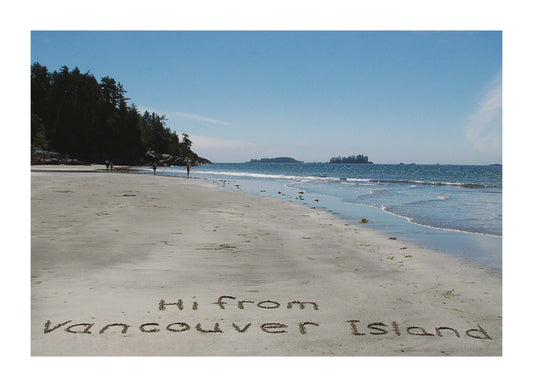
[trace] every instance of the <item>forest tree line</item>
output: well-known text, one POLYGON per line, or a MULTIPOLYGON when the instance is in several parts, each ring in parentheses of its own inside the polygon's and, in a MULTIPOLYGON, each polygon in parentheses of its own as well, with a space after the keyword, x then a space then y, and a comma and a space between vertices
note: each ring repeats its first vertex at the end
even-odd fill
POLYGON ((353 156, 343 157, 339 156, 331 158, 329 162, 332 163, 337 163, 358 164, 374 164, 368 160, 368 156, 367 156, 360 154, 356 156, 352 155, 353 156))
POLYGON ((125 90, 122 84, 107 76, 98 81, 90 72, 82 73, 77 67, 70 71, 66 65, 51 74, 45 66, 35 63, 31 66, 31 148, 46 150, 70 155, 86 162, 96 162, 101 163, 106 160, 111 160, 115 163, 134 165, 139 163, 147 151, 193 159, 199 157, 191 149, 192 142, 184 132, 181 139, 165 125, 166 117, 145 111, 142 115, 134 104, 129 105, 125 90))

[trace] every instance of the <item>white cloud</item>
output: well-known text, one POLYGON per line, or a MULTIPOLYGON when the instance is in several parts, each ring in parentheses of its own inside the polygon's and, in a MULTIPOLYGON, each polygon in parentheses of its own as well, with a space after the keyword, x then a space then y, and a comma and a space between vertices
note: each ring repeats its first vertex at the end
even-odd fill
POLYGON ((202 157, 204 157, 216 163, 225 162, 240 162, 249 161, 251 157, 250 154, 254 152, 261 153, 262 145, 244 141, 218 138, 192 134, 189 135, 192 142, 192 149, 202 157))
POLYGON ((258 144, 243 141, 235 140, 223 139, 198 135, 193 134, 188 135, 193 143, 193 149, 198 150, 211 150, 215 149, 226 150, 247 149, 259 146, 258 144))
POLYGON ((477 150, 485 152, 501 152, 502 144, 502 76, 501 71, 492 81, 483 96, 475 111, 470 116, 467 123, 465 131, 465 135, 467 139, 477 150))
POLYGON ((218 124, 228 126, 232 126, 232 124, 228 122, 207 117, 189 113, 181 112, 164 112, 147 107, 137 107, 139 111, 146 111, 153 112, 159 115, 164 115, 168 118, 177 117, 181 117, 190 119, 194 120, 218 124))
POLYGON ((233 124, 227 122, 210 118, 197 115, 188 113, 180 112, 170 112, 165 114, 168 117, 180 117, 192 119, 194 120, 206 122, 230 126, 233 124))

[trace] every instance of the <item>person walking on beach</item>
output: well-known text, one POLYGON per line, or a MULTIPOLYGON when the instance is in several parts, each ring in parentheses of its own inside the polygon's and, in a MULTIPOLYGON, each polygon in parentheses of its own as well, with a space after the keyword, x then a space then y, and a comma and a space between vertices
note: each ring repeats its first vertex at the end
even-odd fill
POLYGON ((113 167, 113 163, 114 162, 110 161, 109 166, 109 167, 112 171, 113 167))
POLYGON ((110 163, 107 159, 105 162, 106 167, 106 171, 109 170, 110 163))
POLYGON ((154 172, 154 175, 156 175, 157 163, 153 163, 152 167, 154 172))
POLYGON ((187 178, 189 178, 190 170, 190 162, 187 162, 186 166, 187 172, 187 178))

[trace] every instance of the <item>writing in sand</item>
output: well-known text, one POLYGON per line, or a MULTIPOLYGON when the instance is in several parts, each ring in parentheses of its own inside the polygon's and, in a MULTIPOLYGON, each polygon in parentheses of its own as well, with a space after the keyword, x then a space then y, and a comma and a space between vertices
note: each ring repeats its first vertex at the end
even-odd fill
MULTIPOLYGON (((74 320, 56 321, 47 320, 44 325, 44 334, 57 333, 61 331, 72 334, 95 334, 100 335, 114 333, 125 334, 135 332, 142 334, 195 332, 202 334, 226 334, 232 332, 238 334, 244 334, 254 329, 267 334, 286 334, 311 335, 323 329, 327 329, 327 323, 321 322, 318 303, 314 301, 290 301, 285 303, 269 300, 258 301, 241 299, 231 296, 221 296, 211 305, 215 305, 216 310, 246 310, 250 308, 259 308, 264 310, 285 309, 289 310, 293 313, 300 313, 305 310, 316 314, 311 321, 301 321, 291 324, 281 322, 263 321, 225 321, 221 318, 208 323, 186 321, 150 322, 135 323, 115 322, 103 324, 98 326, 94 323, 86 322, 75 322, 74 320)), ((359 337, 364 336, 381 336, 385 335, 402 336, 445 337, 444 336, 460 337, 482 340, 493 340, 487 331, 477 323, 472 329, 460 330, 446 325, 430 326, 406 324, 401 324, 396 321, 365 321, 347 318, 343 321, 345 329, 347 335, 359 337)), ((199 310, 200 306, 196 300, 188 304, 181 299, 170 301, 161 299, 157 305, 158 311, 181 311, 187 308, 194 311, 199 310)))

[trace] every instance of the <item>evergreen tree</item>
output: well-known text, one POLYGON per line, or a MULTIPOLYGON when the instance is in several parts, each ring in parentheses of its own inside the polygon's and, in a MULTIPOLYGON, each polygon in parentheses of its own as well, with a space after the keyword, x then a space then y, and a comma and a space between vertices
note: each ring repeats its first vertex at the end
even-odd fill
POLYGON ((191 143, 187 134, 183 134, 183 142, 180 143, 178 135, 165 126, 166 117, 145 111, 141 116, 135 105, 128 106, 126 91, 121 83, 108 76, 104 77, 98 82, 91 73, 82 73, 77 67, 70 71, 66 65, 51 74, 45 66, 35 63, 31 66, 31 147, 65 153, 89 162, 102 162, 107 159, 119 163, 136 164, 147 150, 162 153, 193 158, 198 156, 191 150, 191 143))
POLYGON ((367 156, 360 154, 356 156, 354 155, 347 157, 342 157, 340 156, 331 158, 329 163, 345 163, 354 164, 352 163, 359 164, 366 164, 370 163, 367 156))

